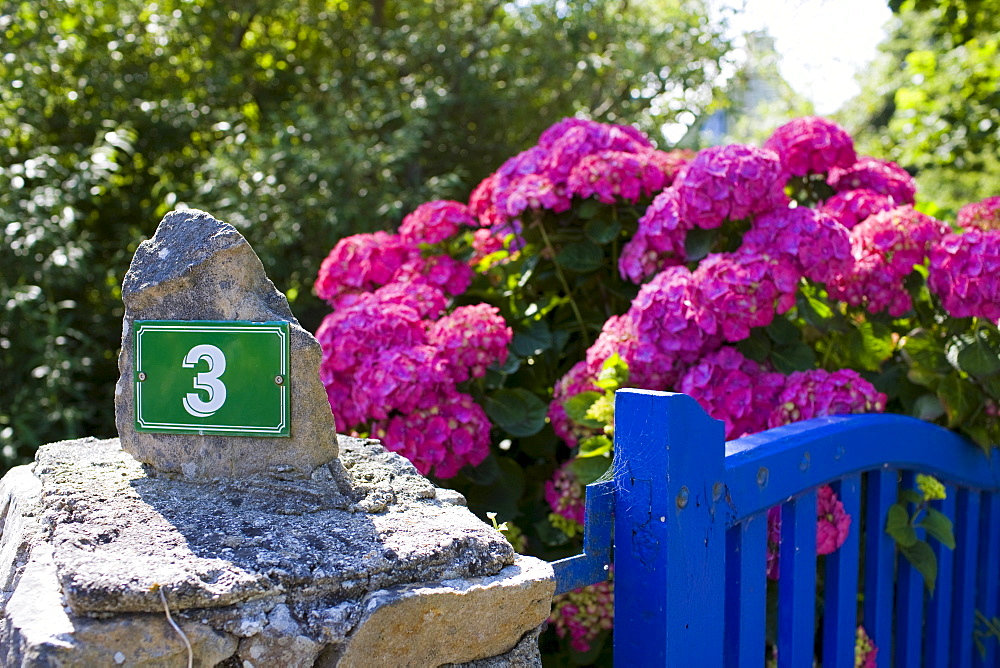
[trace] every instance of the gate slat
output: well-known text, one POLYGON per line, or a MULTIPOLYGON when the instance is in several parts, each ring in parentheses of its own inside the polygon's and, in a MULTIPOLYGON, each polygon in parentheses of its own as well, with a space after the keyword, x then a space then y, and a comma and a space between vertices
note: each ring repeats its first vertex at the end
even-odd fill
POLYGON ((977 564, 979 547, 980 495, 976 490, 960 489, 956 496, 956 512, 955 521, 956 539, 954 587, 952 602, 953 613, 952 619, 951 650, 954 666, 972 666, 973 656, 976 652, 973 644, 974 614, 976 599, 977 564))
POLYGON ((823 666, 831 668, 853 668, 857 620, 857 601, 861 520, 860 475, 851 475, 832 485, 843 504, 845 512, 852 518, 850 530, 844 544, 833 553, 826 556, 825 573, 823 644, 823 666))
POLYGON ((778 621, 778 668, 790 668, 812 665, 814 657, 816 582, 816 491, 811 491, 797 498, 787 502, 781 506, 781 546, 779 554, 778 621))
MULTIPOLYGON (((937 558, 938 566, 937 586, 934 596, 929 599, 927 607, 925 668, 947 668, 950 664, 950 636, 952 593, 954 585, 954 551, 937 541, 932 539, 931 544, 937 558)), ((955 518, 956 498, 956 490, 951 487, 946 487, 947 496, 944 500, 932 502, 932 506, 950 518, 955 518)))
MULTIPOLYGON (((895 665, 901 668, 920 668, 922 657, 922 634, 925 584, 923 577, 904 557, 899 557, 898 562, 896 589, 896 614, 895 665)), ((901 489, 911 489, 915 488, 915 473, 908 471, 901 476, 901 489)), ((918 529, 917 538, 924 539, 923 531, 918 529)))
POLYGON ((725 665, 730 668, 761 668, 764 662, 766 610, 766 559, 767 525, 766 512, 748 518, 727 531, 726 586, 726 602, 725 665))
POLYGON ((889 507, 897 500, 897 472, 886 469, 869 472, 866 477, 867 486, 865 515, 867 528, 864 573, 864 601, 863 616, 866 632, 878 648, 882 657, 891 657, 894 568, 896 547, 893 540, 884 530, 889 507))
MULTIPOLYGON (((983 493, 981 497, 980 514, 980 545, 978 570, 979 580, 977 591, 976 609, 988 619, 998 616, 998 596, 1000 596, 1000 493, 983 493)), ((983 643, 986 650, 985 657, 976 650, 974 660, 976 666, 993 667, 997 665, 998 657, 997 647, 998 639, 990 638, 983 643)))

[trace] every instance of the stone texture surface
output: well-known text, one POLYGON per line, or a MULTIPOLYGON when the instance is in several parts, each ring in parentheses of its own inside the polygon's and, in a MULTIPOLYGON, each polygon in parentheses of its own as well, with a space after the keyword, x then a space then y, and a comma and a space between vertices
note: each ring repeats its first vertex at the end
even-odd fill
POLYGON ((192 478, 240 477, 258 474, 284 478, 307 478, 329 463, 331 471, 319 471, 319 475, 343 477, 337 461, 338 448, 333 417, 318 372, 321 356, 320 344, 295 319, 285 298, 266 276, 262 264, 242 235, 233 227, 199 210, 167 213, 152 238, 139 245, 121 287, 125 311, 119 369, 121 374, 116 389, 116 422, 124 451, 159 470, 192 478), (203 320, 286 321, 290 323, 290 344, 291 438, 260 438, 208 435, 138 433, 134 430, 133 365, 133 322, 137 320, 203 320))
POLYGON ((514 554, 502 536, 463 508, 461 495, 441 494, 406 461, 372 441, 341 436, 341 457, 351 492, 344 495, 335 480, 196 480, 157 475, 121 449, 118 440, 81 439, 42 446, 33 467, 17 467, 0 482, 1 573, 6 573, 0 608, 0 664, 13 666, 184 665, 186 648, 167 623, 155 584, 163 589, 173 615, 195 648, 195 666, 428 665, 493 660, 481 666, 540 665, 533 641, 524 641, 547 617, 554 580, 548 564, 514 554), (398 656, 386 658, 387 643, 398 649, 398 656))
POLYGON ((398 587, 373 593, 363 601, 364 615, 336 664, 343 668, 366 668, 373 665, 437 666, 446 663, 466 662, 498 655, 511 651, 523 635, 540 624, 548 616, 555 585, 551 565, 530 557, 523 557, 495 576, 398 587), (442 638, 462 639, 458 647, 442 642, 442 638))

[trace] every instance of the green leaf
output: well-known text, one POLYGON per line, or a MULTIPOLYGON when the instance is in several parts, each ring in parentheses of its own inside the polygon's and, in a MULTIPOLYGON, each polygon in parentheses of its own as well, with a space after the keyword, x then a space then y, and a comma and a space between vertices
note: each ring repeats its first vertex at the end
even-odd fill
POLYGON ((603 423, 587 418, 586 415, 589 409, 597 400, 603 396, 601 393, 594 391, 587 391, 576 395, 572 397, 564 403, 564 408, 569 418, 580 425, 597 429, 604 427, 603 423))
POLYGON ((918 539, 914 530, 910 523, 910 517, 904 504, 896 503, 889 507, 885 531, 901 546, 910 546, 916 543, 918 539))
POLYGON ((950 519, 945 515, 939 511, 933 508, 928 508, 926 517, 918 524, 926 530, 927 534, 935 538, 948 548, 954 550, 956 545, 953 530, 953 525, 950 519))
MULTIPOLYGON (((905 359, 911 367, 930 377, 940 376, 948 373, 953 368, 945 355, 942 342, 926 330, 918 329, 905 336, 901 348, 905 359)), ((925 381, 918 384, 926 385, 925 381)))
POLYGON ((812 348, 803 343, 799 345, 791 347, 776 348, 772 350, 771 359, 776 369, 781 372, 787 375, 797 371, 803 371, 815 368, 816 362, 816 358, 815 353, 812 348))
POLYGON ((920 493, 911 489, 900 489, 897 496, 898 503, 901 505, 907 503, 911 503, 918 505, 922 503, 924 499, 920 493))
POLYGON ((938 388, 938 396, 946 411, 949 427, 954 428, 962 424, 969 416, 982 402, 982 395, 969 380, 961 378, 958 371, 952 371, 940 384, 938 388))
POLYGON ((522 388, 505 389, 498 391, 485 399, 484 408, 487 414, 496 425, 513 437, 526 437, 536 434, 544 427, 547 410, 547 406, 536 395, 522 388))
POLYGON ((740 353, 749 359, 758 362, 763 362, 768 359, 771 352, 771 339, 758 330, 751 330, 751 334, 749 338, 739 341, 736 346, 740 353))
POLYGON ((772 323, 765 328, 768 336, 774 343, 783 346, 789 346, 801 342, 801 332, 798 327, 784 317, 777 317, 772 323))
POLYGON ((915 569, 923 576, 925 585, 933 596, 937 572, 937 561, 933 549, 924 541, 918 541, 913 544, 908 546, 901 546, 900 551, 915 569))
POLYGON ((881 337, 877 334, 871 322, 863 321, 851 330, 848 336, 848 348, 852 357, 862 369, 870 371, 878 371, 884 361, 894 353, 894 345, 891 338, 891 332, 887 331, 881 337))
POLYGON ((608 457, 612 455, 613 445, 611 439, 604 435, 600 435, 584 439, 580 444, 580 451, 577 458, 600 457, 608 457))
POLYGON ((945 414, 945 409, 943 405, 936 395, 930 394, 924 394, 917 398, 911 413, 913 416, 926 421, 933 421, 945 414))
POLYGON ((511 349, 514 354, 522 358, 533 357, 553 347, 553 336, 545 320, 533 320, 527 330, 515 332, 511 345, 511 349))
POLYGON ((577 214, 581 219, 588 220, 593 218, 598 214, 605 210, 606 207, 599 202, 593 199, 588 199, 581 204, 577 210, 577 214))
POLYGON ((807 323, 816 327, 822 331, 826 331, 833 316, 833 311, 827 303, 810 294, 800 291, 797 300, 797 307, 800 314, 805 319, 807 323))
POLYGON ((708 230, 696 227, 688 231, 685 240, 685 253, 687 262, 696 262, 705 258, 711 251, 717 239, 719 234, 717 230, 708 230))
POLYGON ((581 484, 586 485, 598 480, 610 467, 613 460, 609 457, 579 457, 571 461, 570 468, 576 476, 581 484))
POLYGON ((589 221, 584 228, 584 232, 587 238, 596 244, 603 245, 610 243, 618 237, 621 231, 622 227, 618 221, 613 219, 609 220, 602 218, 597 218, 589 221))
POLYGON ((949 342, 946 354, 948 361, 956 368, 978 378, 982 378, 994 376, 1000 373, 1000 338, 991 329, 981 328, 976 331, 953 337, 949 342))
POLYGON ((614 353, 604 361, 600 372, 596 381, 597 386, 605 390, 614 391, 620 388, 628 381, 629 375, 629 368, 628 363, 621 358, 618 353, 614 353))
POLYGON ((600 247, 588 241, 567 243, 556 256, 555 260, 559 265, 568 270, 579 273, 588 273, 598 269, 604 264, 604 254, 600 247))

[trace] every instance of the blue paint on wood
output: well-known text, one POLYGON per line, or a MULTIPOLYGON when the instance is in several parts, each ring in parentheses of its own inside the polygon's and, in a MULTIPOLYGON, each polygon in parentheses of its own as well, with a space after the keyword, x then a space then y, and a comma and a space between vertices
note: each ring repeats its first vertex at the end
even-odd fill
POLYGON ((979 491, 960 489, 956 496, 956 543, 954 584, 952 595, 952 627, 951 648, 954 666, 970 666, 976 653, 973 640, 974 622, 978 568, 980 508, 980 495, 979 491))
POLYGON ((615 464, 615 615, 615 664, 621 666, 664 665, 669 661, 676 665, 722 666, 723 658, 725 524, 715 519, 722 492, 724 433, 722 423, 709 418, 693 399, 685 395, 622 389, 616 397, 615 464))
MULTIPOLYGON (((925 587, 923 576, 904 558, 900 557, 898 561, 898 568, 896 580, 896 613, 895 666, 920 668, 922 656, 922 631, 925 587)), ((906 472, 902 477, 901 486, 905 489, 915 488, 913 472, 906 472)), ((925 539, 923 529, 917 529, 917 535, 920 540, 925 539)))
POLYGON ((852 518, 850 529, 846 539, 839 549, 825 557, 823 621, 823 666, 831 668, 853 668, 858 606, 857 595, 858 590, 861 505, 860 475, 854 474, 847 477, 832 486, 843 504, 845 512, 852 518))
MULTIPOLYGON (((1000 602, 1000 493, 985 493, 981 495, 980 524, 979 580, 977 590, 976 609, 988 619, 1000 616, 998 609, 1000 602)), ((990 638, 984 642, 985 656, 977 652, 974 658, 974 666, 995 667, 998 663, 997 638, 990 638)))
MULTIPOLYGON (((952 599, 951 592, 954 585, 954 551, 936 540, 931 540, 931 544, 936 556, 938 565, 938 578, 937 593, 927 602, 925 630, 925 668, 947 668, 951 665, 950 644, 951 612, 952 599)), ((955 518, 956 498, 956 490, 949 486, 946 490, 946 499, 932 502, 932 507, 950 518, 955 518)))
POLYGON ((816 595, 816 493, 811 491, 781 506, 781 544, 779 554, 778 639, 778 668, 791 668, 812 665, 814 653, 814 639, 816 595), (804 633, 803 629, 811 629, 810 633, 804 633))
MULTIPOLYGON (((979 449, 950 431, 905 416, 873 415, 819 418, 724 443, 722 426, 685 395, 624 389, 617 394, 614 481, 588 487, 584 554, 555 563, 559 592, 606 579, 613 534, 616 581, 615 665, 762 666, 764 659, 767 509, 783 503, 778 620, 778 660, 780 666, 813 665, 816 604, 816 487, 832 482, 853 521, 846 544, 826 559, 822 633, 823 666, 851 666, 857 613, 861 517, 865 518, 862 624, 879 649, 880 665, 895 659, 895 665, 973 665, 973 610, 1000 612, 1000 451, 984 457, 979 449), (950 498, 937 507, 955 520, 958 546, 954 554, 936 547, 940 571, 936 597, 926 597, 921 576, 906 564, 883 529, 889 506, 895 503, 900 472, 911 487, 914 471, 932 473, 949 485, 950 498)), ((982 665, 996 665, 998 657, 991 654, 982 665)))
POLYGON ((866 475, 867 486, 866 517, 868 524, 865 541, 863 624, 868 635, 879 649, 883 657, 892 656, 892 614, 894 606, 894 580, 896 549, 894 540, 883 530, 889 507, 897 501, 897 472, 881 468, 866 475))
POLYGON ((608 580, 611 561, 613 490, 613 481, 590 484, 586 488, 585 507, 584 550, 583 554, 559 560, 552 564, 556 578, 556 595, 608 580))
POLYGON ((765 645, 766 617, 765 613, 767 588, 766 575, 767 514, 761 514, 751 517, 727 531, 725 611, 725 665, 735 668, 760 668, 764 660, 763 649, 765 645))

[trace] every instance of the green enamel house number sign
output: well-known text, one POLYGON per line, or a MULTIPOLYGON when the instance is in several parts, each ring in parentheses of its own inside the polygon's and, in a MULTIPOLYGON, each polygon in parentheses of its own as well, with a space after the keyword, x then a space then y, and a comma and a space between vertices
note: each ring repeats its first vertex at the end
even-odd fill
POLYGON ((147 321, 133 322, 135 422, 136 431, 162 433, 185 433, 263 437, 286 437, 290 435, 289 382, 289 330, 287 322, 147 321))

